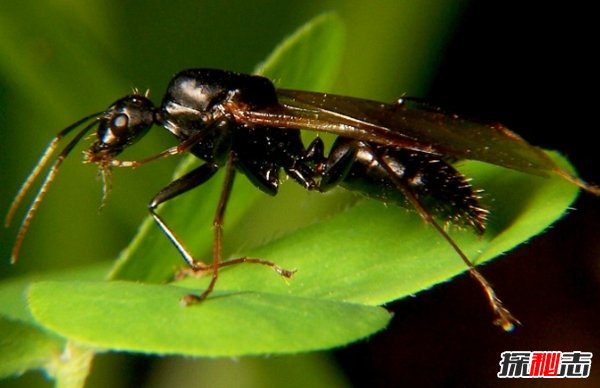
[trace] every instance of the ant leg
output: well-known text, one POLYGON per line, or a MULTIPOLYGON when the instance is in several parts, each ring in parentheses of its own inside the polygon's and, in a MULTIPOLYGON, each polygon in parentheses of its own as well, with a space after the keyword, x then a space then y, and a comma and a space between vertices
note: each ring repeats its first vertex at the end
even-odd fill
POLYGON ((321 138, 316 137, 309 145, 303 153, 301 158, 294 161, 289 167, 285 167, 286 174, 300 184, 307 190, 314 190, 318 189, 319 184, 315 181, 315 177, 320 175, 326 160, 324 153, 324 144, 321 138))
POLYGON ((188 173, 172 182, 155 195, 148 205, 149 212, 158 226, 179 252, 189 266, 195 269, 201 267, 205 267, 205 265, 195 260, 191 254, 174 234, 159 215, 155 211, 158 206, 163 203, 200 185, 209 180, 217 171, 219 167, 217 165, 206 163, 188 173))
POLYGON ((193 146, 199 143, 206 134, 204 131, 199 131, 177 145, 169 148, 159 153, 141 160, 123 160, 113 159, 108 162, 109 167, 125 167, 136 168, 153 161, 159 159, 180 154, 188 151, 193 146))
POLYGON ((353 140, 344 139, 339 137, 335 142, 330 152, 324 167, 321 173, 321 179, 319 189, 322 193, 334 187, 344 180, 350 171, 356 160, 358 151, 357 142, 353 140))
POLYGON ((225 176, 216 212, 213 221, 213 230, 214 234, 213 249, 212 275, 210 283, 203 293, 198 296, 190 294, 184 297, 183 302, 187 304, 198 302, 205 299, 213 290, 218 278, 220 264, 222 260, 223 221, 227 203, 232 189, 235 175, 234 162, 236 154, 230 151, 225 168, 225 176))
POLYGON ((247 263, 261 264, 273 267, 276 272, 285 277, 291 277, 295 271, 289 271, 282 268, 269 261, 255 258, 240 258, 222 262, 223 225, 225 212, 228 201, 233 185, 235 174, 234 161, 235 163, 235 153, 230 151, 225 168, 225 176, 219 200, 213 222, 214 239, 213 246, 213 252, 212 275, 209 285, 202 294, 198 295, 189 294, 184 297, 182 301, 185 305, 199 302, 207 298, 213 290, 218 278, 220 267, 234 264, 247 263))
POLYGON ((308 164, 300 164, 294 168, 285 170, 289 176, 301 184, 308 190, 317 190, 321 192, 325 192, 334 187, 344 180, 350 171, 356 159, 357 150, 356 141, 340 138, 336 140, 327 158, 324 155, 324 144, 320 138, 316 138, 310 144, 306 150, 304 157, 301 161, 308 164))
POLYGON ((151 215, 158 226, 171 242, 184 259, 191 269, 192 273, 197 274, 203 272, 212 271, 212 276, 209 286, 201 295, 188 295, 183 298, 183 303, 190 304, 203 300, 212 292, 218 278, 218 269, 225 266, 243 263, 249 263, 265 265, 271 267, 280 275, 288 278, 292 276, 295 271, 286 270, 269 261, 261 259, 244 257, 226 261, 222 261, 222 246, 223 222, 227 201, 232 188, 235 170, 233 164, 235 158, 232 152, 227 161, 225 178, 213 224, 214 233, 213 256, 213 264, 209 265, 195 259, 189 251, 166 223, 155 211, 159 205, 204 183, 216 173, 219 166, 209 163, 202 165, 166 186, 151 200, 148 206, 151 215))
POLYGON ((394 164, 390 157, 385 155, 378 157, 373 154, 374 157, 385 170, 390 178, 426 223, 431 224, 436 230, 450 245, 461 258, 468 268, 470 274, 482 287, 495 316, 494 325, 501 326, 504 331, 511 331, 514 327, 520 323, 503 305, 490 284, 476 268, 466 255, 434 218, 418 198, 414 192, 401 176, 398 176, 392 165, 394 164))
POLYGON ((327 158, 324 156, 325 148, 323 141, 320 137, 316 137, 309 145, 306 149, 303 160, 309 162, 313 164, 318 168, 327 162, 327 158))
POLYGON ((308 146, 302 159, 295 165, 292 168, 286 169, 287 174, 302 185, 308 190, 317 190, 323 192, 327 191, 340 183, 347 176, 355 161, 357 152, 356 141, 340 138, 336 140, 327 158, 324 155, 324 145, 322 139, 317 137, 308 146))
POLYGON ((581 189, 590 193, 597 196, 600 196, 600 187, 593 184, 590 184, 575 176, 559 168, 552 171, 567 181, 576 185, 581 188, 581 189))

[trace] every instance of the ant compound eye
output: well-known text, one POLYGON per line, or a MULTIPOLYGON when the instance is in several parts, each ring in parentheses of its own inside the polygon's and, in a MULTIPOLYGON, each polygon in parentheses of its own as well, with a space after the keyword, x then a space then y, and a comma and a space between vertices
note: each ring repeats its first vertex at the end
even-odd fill
POLYGON ((128 125, 129 119, 126 114, 117 114, 107 123, 103 125, 99 128, 99 139, 103 144, 108 145, 118 143, 122 141, 123 136, 125 136, 127 132, 128 125))
POLYGON ((126 114, 117 114, 111 123, 111 128, 115 133, 116 131, 115 135, 122 132, 127 129, 128 125, 129 119, 126 114))
POLYGON ((118 114, 111 120, 111 124, 109 128, 109 133, 116 138, 119 138, 126 135, 128 129, 129 123, 129 117, 125 114, 118 114))

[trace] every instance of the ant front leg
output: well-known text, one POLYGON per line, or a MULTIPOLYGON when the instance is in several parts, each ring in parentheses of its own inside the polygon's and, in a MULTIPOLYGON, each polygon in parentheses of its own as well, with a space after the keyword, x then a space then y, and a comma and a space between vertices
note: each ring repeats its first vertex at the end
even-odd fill
POLYGON ((188 151, 192 147, 200 142, 205 135, 204 131, 199 131, 194 134, 177 145, 169 148, 159 153, 141 160, 123 160, 113 159, 109 161, 108 166, 115 167, 136 168, 156 160, 172 156, 181 154, 188 151))

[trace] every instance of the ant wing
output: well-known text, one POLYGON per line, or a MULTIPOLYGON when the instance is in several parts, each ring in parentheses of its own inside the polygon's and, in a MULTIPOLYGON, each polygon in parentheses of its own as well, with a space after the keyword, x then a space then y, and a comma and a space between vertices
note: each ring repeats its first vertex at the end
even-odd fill
POLYGON ((531 145, 516 134, 499 124, 489 125, 466 119, 456 115, 446 113, 410 99, 396 104, 388 104, 357 98, 328 94, 282 89, 277 90, 280 104, 255 110, 237 109, 230 111, 239 123, 265 125, 273 127, 303 129, 331 133, 345 137, 392 147, 400 147, 457 159, 465 159, 476 160, 533 174, 545 176, 549 172, 555 172, 564 176, 564 172, 540 149, 531 145))
POLYGON ((316 125, 325 129, 337 121, 345 130, 343 136, 381 143, 381 141, 362 138, 361 132, 369 132, 385 139, 383 145, 390 139, 399 138, 391 144, 397 143, 401 148, 405 142, 415 143, 408 147, 420 151, 458 159, 476 160, 537 175, 546 175, 550 171, 561 170, 542 150, 528 143, 518 135, 500 124, 486 124, 451 114, 411 99, 404 99, 395 104, 388 104, 363 99, 326 94, 288 90, 279 90, 279 97, 284 110, 296 112, 303 111, 300 115, 317 117, 323 122, 316 125))

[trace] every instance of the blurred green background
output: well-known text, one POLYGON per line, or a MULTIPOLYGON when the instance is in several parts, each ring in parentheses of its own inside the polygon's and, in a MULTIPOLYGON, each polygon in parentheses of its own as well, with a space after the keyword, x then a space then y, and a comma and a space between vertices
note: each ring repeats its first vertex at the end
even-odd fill
MULTIPOLYGON (((31 0, 3 3, 0 13, 0 202, 0 209, 5 209, 45 145, 57 131, 79 118, 102 109, 134 88, 151 90, 153 100, 158 103, 172 74, 187 67, 213 67, 249 72, 286 36, 318 13, 335 10, 347 26, 346 50, 333 92, 389 101, 403 94, 431 98, 435 103, 477 116, 502 121, 537 144, 565 151, 588 179, 599 181, 593 147, 584 137, 592 125, 586 113, 597 110, 580 92, 597 80, 593 58, 573 46, 576 41, 591 50, 590 36, 598 36, 584 28, 591 12, 548 7, 542 10, 509 2, 492 2, 486 7, 462 1, 252 1, 122 1, 31 0)), ((598 323, 598 266, 597 203, 585 197, 578 204, 579 211, 548 234, 512 256, 486 267, 494 284, 526 326, 510 337, 496 331, 483 308, 467 299, 478 292, 466 278, 437 288, 424 296, 392 306, 398 317, 391 329, 371 341, 334 353, 341 369, 326 355, 231 361, 164 359, 117 354, 98 356, 88 386, 224 386, 307 385, 309 379, 322 386, 361 385, 406 382, 457 385, 479 382, 494 383, 501 350, 600 350, 598 336, 591 334, 598 323), (439 373, 431 374, 434 354, 439 373)), ((102 189, 93 166, 81 166, 77 150, 66 163, 32 224, 17 265, 7 263, 16 225, 0 233, 0 268, 2 278, 113 259, 128 242, 146 213, 146 202, 169 181, 177 160, 165 160, 134 171, 116 170, 112 195, 106 208, 98 214, 102 189)), ((149 155, 174 144, 167 132, 156 127, 127 157, 149 155)), ((0 386, 48 386, 39 374, 31 373, 20 379, 0 381, 0 386)))

